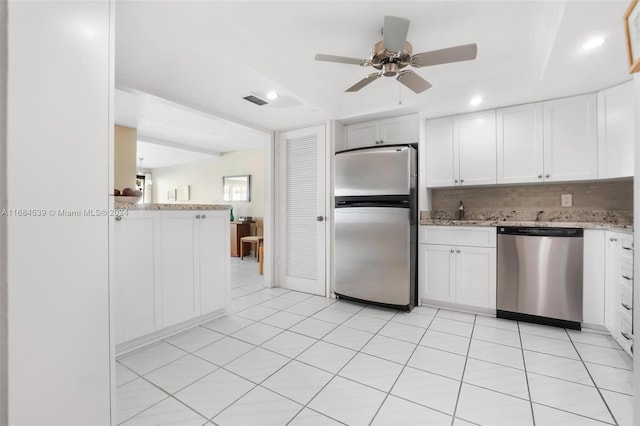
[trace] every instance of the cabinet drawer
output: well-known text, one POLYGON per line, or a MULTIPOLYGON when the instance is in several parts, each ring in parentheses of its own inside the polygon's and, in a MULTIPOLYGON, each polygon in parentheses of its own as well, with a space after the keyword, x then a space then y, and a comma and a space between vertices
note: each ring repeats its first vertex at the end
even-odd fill
POLYGON ((632 263, 633 261, 633 235, 624 234, 620 234, 620 259, 627 260, 632 263))
POLYGON ((618 286, 618 295, 619 309, 623 312, 629 315, 632 315, 633 306, 632 287, 625 282, 621 281, 618 286))
POLYGON ((485 247, 496 247, 496 229, 493 227, 466 227, 444 226, 423 226, 421 234, 421 243, 428 244, 485 247))
POLYGON ((617 327, 616 334, 614 337, 616 340, 627 353, 631 355, 633 352, 633 338, 631 322, 628 319, 621 315, 618 315, 617 320, 617 327))

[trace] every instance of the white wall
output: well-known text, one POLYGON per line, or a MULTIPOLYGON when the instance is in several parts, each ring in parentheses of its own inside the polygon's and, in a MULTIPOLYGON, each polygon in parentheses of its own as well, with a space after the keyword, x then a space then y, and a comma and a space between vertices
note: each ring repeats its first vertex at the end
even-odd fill
POLYGON ((109 0, 77 1, 16 1, 8 4, 8 63, 7 192, 9 209, 31 209, 32 215, 9 216, 7 233, 8 307, 10 315, 8 327, 8 423, 12 425, 105 425, 110 423, 110 369, 108 259, 108 220, 106 216, 65 217, 50 212, 59 210, 107 209, 109 205, 110 100, 113 94, 112 55, 110 49, 111 14, 109 0))
MULTIPOLYGON (((636 227, 634 234, 634 297, 633 310, 635 329, 635 339, 640 338, 640 332, 638 326, 640 323, 640 287, 640 268, 640 232, 638 232, 638 224, 640 224, 640 73, 634 74, 634 81, 636 89, 636 109, 635 156, 634 185, 634 223, 636 227)), ((640 357, 637 351, 638 346, 634 344, 636 351, 636 356, 634 356, 634 386, 635 390, 634 401, 634 425, 640 424, 640 357)))
MULTIPOLYGON (((0 426, 8 426, 8 411, 7 406, 8 390, 7 327, 8 327, 7 304, 6 229, 6 216, 0 215, 0 426)), ((6 109, 7 81, 7 5, 6 1, 0 1, 0 211, 6 208, 6 123, 7 113, 6 109)))
POLYGON ((153 203, 167 203, 167 191, 181 185, 190 185, 190 201, 171 201, 171 203, 198 203, 202 204, 219 203, 233 205, 234 216, 249 216, 262 218, 264 214, 264 182, 265 170, 263 149, 253 149, 227 153, 215 158, 199 162, 153 169, 153 203), (222 176, 244 175, 251 174, 251 202, 227 202, 223 201, 222 182, 222 176))

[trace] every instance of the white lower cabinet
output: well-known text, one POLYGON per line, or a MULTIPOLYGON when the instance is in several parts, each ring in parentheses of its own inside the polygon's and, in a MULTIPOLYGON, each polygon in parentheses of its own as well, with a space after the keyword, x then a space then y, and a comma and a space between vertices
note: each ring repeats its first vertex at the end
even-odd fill
POLYGON ((229 284, 229 223, 227 210, 172 210, 168 211, 129 211, 128 215, 116 219, 114 227, 115 259, 116 345, 224 308, 226 304, 229 284))
POLYGON ((440 302, 494 310, 496 306, 496 261, 495 228, 451 227, 427 227, 422 228, 423 235, 421 241, 421 281, 423 293, 422 298, 429 302, 440 302), (478 246, 460 245, 470 241, 478 242, 478 246))
POLYGON ((606 267, 605 290, 605 325, 613 337, 627 353, 632 354, 634 333, 633 326, 633 300, 632 296, 633 288, 633 234, 609 231, 606 234, 606 248, 605 263, 606 267))
POLYGON ((115 307, 114 311, 116 344, 133 339, 152 332, 161 327, 161 297, 160 264, 161 238, 160 214, 155 212, 141 211, 129 211, 128 215, 116 217, 114 227, 114 301, 115 307))

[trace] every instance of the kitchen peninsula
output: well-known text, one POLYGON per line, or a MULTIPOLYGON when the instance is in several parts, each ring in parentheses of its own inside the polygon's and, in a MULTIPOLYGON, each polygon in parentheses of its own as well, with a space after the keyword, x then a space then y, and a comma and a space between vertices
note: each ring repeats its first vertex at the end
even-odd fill
POLYGON ((112 249, 114 288, 116 351, 119 355, 178 331, 224 314, 230 290, 229 253, 230 241, 229 206, 216 204, 133 204, 116 202, 114 207, 124 214, 113 217, 112 249))

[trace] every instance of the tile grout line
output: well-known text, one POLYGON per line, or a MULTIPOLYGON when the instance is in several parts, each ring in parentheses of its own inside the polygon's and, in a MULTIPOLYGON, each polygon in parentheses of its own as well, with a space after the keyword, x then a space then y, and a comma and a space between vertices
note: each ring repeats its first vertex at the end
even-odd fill
MULTIPOLYGON (((359 349, 339 370, 334 373, 332 378, 313 395, 309 400, 287 423, 288 424, 292 421, 306 408, 313 409, 313 408, 307 406, 337 377, 344 378, 338 375, 344 368, 347 365, 360 353, 359 349)), ((366 305, 359 310, 353 313, 349 318, 329 332, 324 335, 321 339, 317 339, 318 341, 322 341, 326 343, 333 344, 333 343, 321 340, 337 328, 343 325, 347 321, 352 318, 367 307, 372 305, 366 305)), ((377 331, 363 345, 361 349, 365 347, 377 334, 377 331)), ((386 320, 385 325, 379 328, 381 329, 396 315, 394 315, 388 320, 386 320)), ((316 410, 315 411, 334 420, 336 420, 329 416, 316 410)), ((337 346, 352 350, 352 348, 347 348, 340 345, 335 345, 337 346)), ((363 331, 363 330, 354 329, 354 330, 363 331)), ((344 423, 340 421, 338 422, 344 424, 344 423)), ((352 327, 344 326, 350 328, 352 327)), ((319 367, 311 366, 317 368, 319 367)))
MULTIPOLYGON (((405 370, 409 362, 413 356, 415 352, 420 345, 419 343, 424 337, 437 315, 440 310, 441 309, 437 309, 429 324, 425 329, 421 337, 416 344, 393 383, 390 387, 385 396, 383 400, 374 414, 368 425, 371 425, 379 413, 382 407, 388 399, 391 392, 395 386, 405 370)), ((390 321, 398 314, 396 314, 388 321, 390 321)))
POLYGON ((454 426, 457 411, 459 403, 460 396, 463 384, 464 384, 464 378, 468 361, 469 354, 471 345, 473 340, 473 336, 475 329, 476 325, 477 317, 474 317, 474 321, 469 339, 469 344, 467 348, 467 355, 466 353, 462 374, 460 378, 460 382, 453 413, 452 418, 451 426, 454 426))
MULTIPOLYGON (((582 364, 594 385, 594 386, 608 411, 616 426, 619 425, 618 421, 613 413, 596 382, 595 381, 591 373, 587 367, 581 355, 567 331, 567 335, 569 336, 569 340, 571 344, 576 352, 582 364)), ((565 331, 566 333, 566 328, 565 331)))
POLYGON ((516 325, 518 329, 518 335, 520 343, 521 349, 521 353, 523 364, 524 370, 524 374, 527 387, 527 391, 529 398, 530 407, 532 418, 533 425, 535 426, 536 422, 535 421, 535 415, 533 407, 533 402, 530 387, 527 369, 526 366, 526 361, 524 351, 525 351, 524 346, 522 340, 522 336, 520 328, 520 322, 516 320, 516 325))
MULTIPOLYGON (((225 366, 229 364, 248 353, 254 350, 255 348, 260 347, 264 350, 272 352, 280 356, 284 356, 290 360, 258 383, 251 389, 222 410, 220 411, 210 419, 211 421, 220 414, 229 408, 234 404, 240 399, 245 396, 256 388, 259 387, 268 391, 274 393, 299 405, 302 405, 302 408, 294 415, 290 421, 294 419, 307 407, 308 403, 303 405, 296 401, 288 397, 270 389, 263 386, 262 385, 264 382, 281 370, 295 360, 295 358, 291 358, 270 350, 266 348, 262 348, 261 345, 265 343, 283 333, 288 330, 282 330, 281 332, 264 342, 260 345, 254 345, 255 347, 249 351, 245 353, 240 355, 233 360, 225 364, 225 366)), ((256 383, 247 379, 232 371, 228 370, 223 366, 220 366, 220 368, 233 374, 239 377, 252 383, 256 383)), ((315 312, 310 315, 306 315, 305 319, 312 318, 310 317, 334 304, 330 304, 315 312)), ((309 401, 309 402, 313 400, 318 393, 320 393, 333 378, 326 383, 309 401)), ((354 312, 349 318, 353 317, 363 309, 362 307, 360 310, 354 312)), ((309 347, 313 346, 315 343, 309 346, 309 347)), ((320 341, 320 338, 315 340, 320 341)), ((301 301, 297 303, 304 303, 301 301)), ((260 319, 258 322, 262 323, 260 319)), ((280 312, 285 310, 279 310, 280 312)), ((240 339, 235 338, 239 341, 240 339)), ((309 337, 308 335, 304 337, 309 337)), ((337 373, 333 376, 337 375, 337 373)), ((324 415, 326 414, 320 413, 324 415)))

